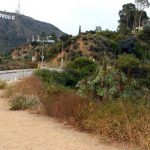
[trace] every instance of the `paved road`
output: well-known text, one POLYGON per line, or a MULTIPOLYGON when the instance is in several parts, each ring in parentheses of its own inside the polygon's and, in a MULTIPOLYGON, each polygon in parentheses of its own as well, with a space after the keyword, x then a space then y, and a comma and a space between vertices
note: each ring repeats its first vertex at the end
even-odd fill
MULTIPOLYGON (((0 71, 0 79, 8 81, 18 80, 23 78, 26 77, 31 76, 31 75, 35 69, 25 69, 23 70, 14 70, 0 71)), ((62 71, 62 69, 52 68, 45 68, 51 71, 62 71)))
POLYGON ((33 70, 15 70, 13 71, 9 72, 11 71, 6 72, 8 71, 4 72, 0 72, 0 79, 8 81, 11 80, 17 80, 21 79, 25 77, 31 76, 31 75, 33 72, 33 70))

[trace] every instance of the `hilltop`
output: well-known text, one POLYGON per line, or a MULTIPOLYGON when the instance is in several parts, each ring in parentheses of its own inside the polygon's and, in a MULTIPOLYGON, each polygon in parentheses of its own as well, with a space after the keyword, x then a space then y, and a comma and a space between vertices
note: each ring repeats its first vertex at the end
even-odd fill
POLYGON ((0 19, 0 50, 3 51, 10 51, 11 49, 16 47, 27 43, 30 41, 31 41, 33 35, 38 36, 36 35, 40 35, 43 32, 50 36, 51 33, 55 33, 57 37, 60 37, 63 33, 62 31, 53 25, 52 24, 39 21, 27 16, 19 14, 6 12, 0 11, 1 16, 0 19), (13 16, 15 17, 11 20, 9 16, 13 16))
MULTIPOLYGON (((63 57, 65 64, 69 61, 73 61, 76 57, 88 57, 102 64, 106 55, 108 61, 111 63, 119 54, 127 53, 129 54, 133 54, 137 57, 142 60, 147 59, 147 62, 150 57, 149 50, 149 42, 144 41, 139 37, 141 36, 130 35, 126 36, 122 36, 116 32, 110 31, 103 31, 99 32, 91 31, 87 31, 89 32, 79 34, 79 35, 75 36, 65 35, 61 37, 61 41, 58 41, 54 44, 50 44, 52 45, 45 44, 44 51, 45 60, 50 63, 50 64, 55 66, 60 65, 61 58, 63 57), (63 42, 63 53, 62 51, 62 40, 63 42), (144 58, 145 56, 145 50, 147 50, 146 53, 146 58, 144 58)), ((15 48, 12 52, 12 56, 14 59, 18 59, 22 58, 22 54, 24 54, 24 58, 28 58, 31 60, 31 56, 36 56, 36 61, 40 61, 41 52, 42 46, 38 44, 36 45, 28 44, 23 46, 15 48)))

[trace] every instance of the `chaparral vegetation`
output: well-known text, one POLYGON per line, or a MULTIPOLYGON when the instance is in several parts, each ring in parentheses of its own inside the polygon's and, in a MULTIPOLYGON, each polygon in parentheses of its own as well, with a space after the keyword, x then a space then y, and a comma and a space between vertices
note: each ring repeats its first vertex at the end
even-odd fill
MULTIPOLYGON (((105 139, 115 142, 132 144, 139 147, 143 150, 145 149, 150 150, 150 22, 148 17, 146 11, 139 9, 136 4, 128 3, 130 4, 125 4, 119 12, 119 17, 120 17, 118 29, 117 31, 113 31, 105 30, 81 32, 76 36, 68 35, 64 34, 55 44, 47 46, 46 44, 44 53, 47 64, 59 67, 64 60, 63 70, 59 72, 55 71, 51 71, 44 69, 37 69, 32 76, 19 82, 8 90, 8 94, 13 97, 10 103, 11 109, 15 110, 40 107, 39 113, 42 112, 61 121, 65 121, 74 126, 82 130, 92 133, 100 135, 105 139), (63 52, 61 51, 62 45, 62 41, 64 47, 63 52)), ((137 0, 136 2, 145 7, 149 6, 149 2, 137 0)), ((37 51, 37 56, 39 56, 38 51, 38 44, 34 43, 32 50, 37 51)), ((0 65, 4 61, 0 58, 0 65)))

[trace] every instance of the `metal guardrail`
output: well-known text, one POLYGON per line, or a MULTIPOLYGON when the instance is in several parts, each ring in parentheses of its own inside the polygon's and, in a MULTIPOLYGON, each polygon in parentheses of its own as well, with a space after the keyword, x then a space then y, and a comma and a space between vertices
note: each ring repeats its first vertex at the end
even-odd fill
MULTIPOLYGON (((24 72, 22 71, 26 72, 31 71, 35 71, 37 69, 21 69, 17 70, 10 70, 0 71, 0 74, 7 74, 11 73, 24 72)), ((52 71, 61 71, 59 72, 63 71, 63 69, 57 68, 40 68, 42 69, 46 69, 52 71)))
POLYGON ((6 74, 13 73, 22 72, 25 71, 23 72, 33 71, 37 69, 26 69, 22 70, 24 69, 20 69, 18 70, 10 70, 0 71, 0 74, 6 74))

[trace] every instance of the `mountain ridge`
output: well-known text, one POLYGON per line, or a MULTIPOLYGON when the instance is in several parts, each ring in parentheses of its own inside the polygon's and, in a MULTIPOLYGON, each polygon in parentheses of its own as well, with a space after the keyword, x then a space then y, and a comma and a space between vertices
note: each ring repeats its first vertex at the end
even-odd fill
POLYGON ((10 12, 0 11, 0 50, 3 51, 9 51, 14 48, 21 45, 25 44, 31 41, 32 37, 32 35, 36 35, 35 36, 39 35, 43 32, 44 32, 48 35, 49 35, 54 32, 58 38, 62 35, 63 35, 63 32, 55 26, 52 24, 37 20, 31 17, 30 17, 20 14, 10 12), (14 18, 12 17, 13 15, 14 17, 14 18))

